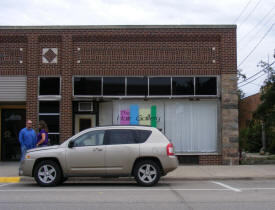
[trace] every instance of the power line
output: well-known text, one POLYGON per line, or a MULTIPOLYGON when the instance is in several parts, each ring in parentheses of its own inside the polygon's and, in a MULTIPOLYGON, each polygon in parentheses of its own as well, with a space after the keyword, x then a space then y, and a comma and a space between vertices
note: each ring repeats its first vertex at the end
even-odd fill
POLYGON ((238 69, 247 59, 256 49, 265 38, 272 29, 275 24, 274 22, 264 35, 255 46, 249 53, 240 63, 238 66, 238 69))
POLYGON ((254 77, 268 68, 272 66, 275 62, 275 61, 273 62, 272 63, 261 70, 248 78, 247 78, 244 80, 238 83, 239 84, 240 84, 247 81, 248 80, 254 77))
POLYGON ((253 0, 249 0, 243 9, 235 20, 234 22, 235 24, 242 15, 244 13, 248 6, 251 2, 253 0))
POLYGON ((246 46, 250 44, 254 39, 255 41, 255 38, 259 37, 263 30, 263 27, 267 26, 271 24, 272 24, 274 15, 275 15, 273 12, 270 17, 271 18, 269 18, 261 24, 261 26, 254 35, 253 34, 250 38, 244 39, 246 40, 241 41, 237 48, 239 52, 240 51, 241 51, 245 49, 245 47, 240 47, 242 46, 246 46), (271 19, 271 23, 270 21, 271 19))
POLYGON ((256 84, 251 82, 250 84, 260 87, 262 86, 258 84, 256 84))
MULTIPOLYGON (((265 19, 265 18, 269 16, 271 12, 275 9, 275 6, 273 6, 266 14, 255 26, 242 37, 239 39, 240 41, 244 39, 244 38, 250 34, 251 34, 252 30, 253 32, 255 28, 256 29, 265 19)), ((258 33, 257 31, 256 35, 258 33)))
POLYGON ((247 20, 256 9, 262 0, 259 0, 255 6, 243 21, 239 26, 239 27, 247 21, 247 20))
POLYGON ((240 88, 246 85, 247 85, 252 82, 265 75, 266 73, 263 74, 257 77, 253 80, 250 81, 238 87, 240 88))

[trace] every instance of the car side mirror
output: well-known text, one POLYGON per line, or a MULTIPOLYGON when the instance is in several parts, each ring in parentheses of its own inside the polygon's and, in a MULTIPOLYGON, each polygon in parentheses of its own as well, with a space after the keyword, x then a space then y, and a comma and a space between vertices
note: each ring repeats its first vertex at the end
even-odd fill
POLYGON ((68 145, 69 148, 73 148, 74 146, 74 141, 70 141, 68 145))

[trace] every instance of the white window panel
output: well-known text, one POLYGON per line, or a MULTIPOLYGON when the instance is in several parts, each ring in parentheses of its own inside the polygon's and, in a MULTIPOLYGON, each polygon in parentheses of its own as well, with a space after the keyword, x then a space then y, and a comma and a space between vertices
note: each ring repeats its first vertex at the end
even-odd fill
POLYGON ((217 152, 217 147, 218 143, 217 138, 217 101, 185 101, 181 101, 165 102, 165 134, 170 138, 174 145, 176 153, 193 152, 205 152, 209 153, 213 152, 217 152))

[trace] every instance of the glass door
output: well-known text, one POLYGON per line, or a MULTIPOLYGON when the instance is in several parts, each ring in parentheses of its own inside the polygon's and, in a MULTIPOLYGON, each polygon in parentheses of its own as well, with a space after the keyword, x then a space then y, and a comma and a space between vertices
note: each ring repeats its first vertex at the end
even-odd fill
POLYGON ((89 128, 97 126, 96 125, 96 115, 86 114, 88 115, 84 114, 86 115, 80 114, 76 114, 75 117, 75 134, 81 132, 81 131, 89 128))
POLYGON ((10 109, 6 108, 8 109, 1 109, 1 160, 10 160, 14 161, 16 160, 20 160, 21 153, 19 139, 18 140, 20 130, 25 127, 26 115, 26 110, 24 109, 10 109))

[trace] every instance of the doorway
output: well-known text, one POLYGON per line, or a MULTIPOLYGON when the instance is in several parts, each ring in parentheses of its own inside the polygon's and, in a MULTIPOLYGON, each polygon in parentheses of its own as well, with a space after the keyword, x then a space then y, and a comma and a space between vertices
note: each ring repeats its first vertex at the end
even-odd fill
POLYGON ((75 117, 75 134, 76 134, 86 129, 91 128, 96 126, 96 115, 88 114, 82 115, 84 114, 76 114, 75 117))
POLYGON ((10 161, 15 161, 20 160, 21 153, 20 148, 19 138, 18 138, 20 130, 25 127, 26 115, 26 110, 22 108, 1 108, 0 106, 1 120, 1 152, 1 160, 10 161))

